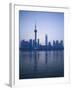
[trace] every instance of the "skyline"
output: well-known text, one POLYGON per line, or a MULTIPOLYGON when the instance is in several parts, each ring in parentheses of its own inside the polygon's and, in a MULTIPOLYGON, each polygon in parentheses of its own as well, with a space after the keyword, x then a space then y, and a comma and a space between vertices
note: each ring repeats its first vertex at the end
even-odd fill
POLYGON ((30 39, 34 39, 34 33, 35 25, 36 23, 37 31, 37 39, 40 39, 40 43, 43 44, 45 44, 45 41, 44 43, 45 39, 45 35, 49 36, 48 37, 48 39, 52 44, 53 40, 57 41, 56 40, 62 41, 60 40, 64 40, 64 13, 54 12, 47 12, 33 11, 24 11, 20 10, 19 13, 19 25, 20 31, 19 29, 20 33, 20 41, 23 40, 29 41, 30 39))

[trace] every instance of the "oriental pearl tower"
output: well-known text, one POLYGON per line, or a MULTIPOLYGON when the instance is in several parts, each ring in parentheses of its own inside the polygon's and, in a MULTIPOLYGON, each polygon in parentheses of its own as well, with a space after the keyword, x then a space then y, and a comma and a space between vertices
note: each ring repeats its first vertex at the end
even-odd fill
POLYGON ((35 31, 34 29, 35 37, 35 47, 36 49, 37 38, 37 34, 36 23, 35 26, 35 31))

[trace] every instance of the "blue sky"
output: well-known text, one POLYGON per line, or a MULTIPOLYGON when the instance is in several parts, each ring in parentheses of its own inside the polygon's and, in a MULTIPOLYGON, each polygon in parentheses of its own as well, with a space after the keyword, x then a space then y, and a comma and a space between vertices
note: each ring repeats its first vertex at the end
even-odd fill
POLYGON ((37 27, 37 38, 41 39, 40 40, 40 43, 43 44, 45 44, 45 35, 48 35, 48 42, 49 40, 52 44, 53 40, 60 40, 58 41, 63 40, 64 40, 64 13, 54 12, 44 12, 40 11, 42 12, 38 11, 28 11, 20 10, 19 13, 19 27, 20 31, 19 29, 20 35, 20 42, 21 40, 25 40, 29 41, 29 39, 34 39, 34 35, 35 23, 37 27))

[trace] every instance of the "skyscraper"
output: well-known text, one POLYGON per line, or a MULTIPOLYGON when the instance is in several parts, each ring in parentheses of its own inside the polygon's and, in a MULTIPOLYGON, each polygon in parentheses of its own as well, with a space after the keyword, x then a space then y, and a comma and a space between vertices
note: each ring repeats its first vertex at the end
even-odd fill
POLYGON ((56 43, 53 39, 53 45, 54 47, 56 43))
POLYGON ((47 47, 48 43, 48 38, 46 34, 45 36, 45 44, 47 47))
POLYGON ((38 48, 39 46, 39 38, 38 40, 38 48))
POLYGON ((30 38, 29 43, 30 48, 32 48, 33 44, 32 38, 31 40, 30 38))

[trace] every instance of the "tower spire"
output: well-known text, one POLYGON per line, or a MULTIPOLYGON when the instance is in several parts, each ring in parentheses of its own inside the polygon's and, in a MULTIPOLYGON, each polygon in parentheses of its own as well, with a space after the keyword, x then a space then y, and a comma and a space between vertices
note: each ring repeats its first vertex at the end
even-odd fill
POLYGON ((36 23, 35 25, 35 31, 36 29, 36 23))

